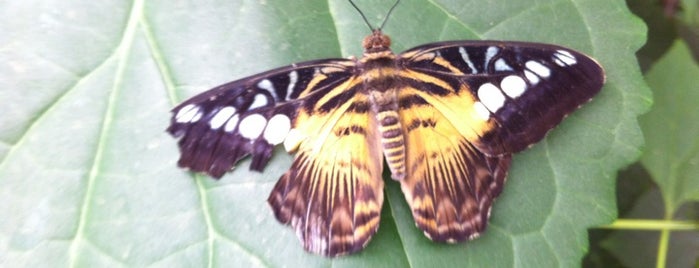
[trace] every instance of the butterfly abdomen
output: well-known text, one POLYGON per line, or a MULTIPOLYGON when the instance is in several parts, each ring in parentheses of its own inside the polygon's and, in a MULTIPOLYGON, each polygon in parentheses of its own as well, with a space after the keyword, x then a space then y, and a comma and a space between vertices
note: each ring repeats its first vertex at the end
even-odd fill
POLYGON ((405 147, 404 138, 401 125, 398 117, 398 113, 394 110, 378 112, 377 117, 379 124, 379 130, 381 134, 381 140, 385 157, 392 174, 393 179, 398 180, 402 179, 405 174, 405 147))

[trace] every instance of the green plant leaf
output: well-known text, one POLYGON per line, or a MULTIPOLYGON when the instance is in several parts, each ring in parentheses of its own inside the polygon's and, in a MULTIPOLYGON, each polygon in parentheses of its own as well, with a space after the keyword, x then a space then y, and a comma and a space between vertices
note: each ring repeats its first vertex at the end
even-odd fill
POLYGON ((678 40, 673 45, 670 51, 651 68, 646 77, 648 82, 655 94, 655 107, 647 114, 641 117, 641 125, 647 139, 647 150, 642 157, 642 162, 661 190, 666 210, 664 218, 671 219, 673 214, 683 203, 690 201, 699 201, 699 144, 699 126, 693 122, 699 122, 699 109, 695 102, 699 97, 699 85, 696 80, 699 75, 699 66, 693 59, 689 50, 684 42, 678 40))
MULTIPOLYGON (((29 1, 0 3, 0 105, 4 112, 0 119, 0 261, 3 266, 318 266, 522 266, 576 266, 587 248, 587 227, 610 222, 616 217, 613 174, 637 156, 642 139, 635 117, 649 107, 649 94, 641 77, 633 54, 644 42, 645 27, 629 13, 623 1, 596 0, 518 1, 405 1, 395 10, 384 31, 392 36, 395 52, 424 43, 453 39, 492 39, 538 41, 563 45, 591 54, 607 69, 607 84, 597 98, 564 121, 545 141, 515 157, 507 186, 494 207, 489 230, 477 240, 457 245, 432 244, 416 229, 397 183, 387 179, 387 194, 380 230, 364 252, 335 260, 304 253, 292 230, 277 223, 264 202, 275 181, 289 166, 291 158, 279 150, 263 173, 248 172, 246 161, 218 182, 176 168, 177 142, 163 132, 169 122, 169 109, 184 99, 213 86, 285 64, 319 58, 361 55, 360 39, 369 32, 355 10, 346 1, 216 1, 202 2, 137 0, 132 3, 121 1, 29 1)), ((379 23, 391 4, 379 1, 357 1, 371 22, 379 23)))

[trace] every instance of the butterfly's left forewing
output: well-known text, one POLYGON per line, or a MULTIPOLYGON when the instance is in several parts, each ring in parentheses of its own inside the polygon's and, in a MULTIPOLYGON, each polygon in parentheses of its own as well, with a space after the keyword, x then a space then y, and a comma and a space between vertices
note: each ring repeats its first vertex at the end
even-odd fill
MULTIPOLYGON (((470 138, 470 142, 486 154, 493 155, 516 153, 543 139, 552 128, 561 122, 563 118, 588 101, 600 91, 605 79, 603 68, 593 59, 579 52, 555 45, 522 42, 474 41, 452 41, 430 44, 411 49, 401 54, 402 61, 408 71, 432 80, 443 81, 446 86, 454 89, 454 94, 463 98, 470 96, 473 101, 460 102, 473 112, 466 114, 453 113, 454 106, 446 101, 445 115, 457 128, 462 135, 471 136, 476 133, 477 138, 470 138), (475 122, 471 119, 475 112, 475 122), (465 115, 468 120, 462 120, 465 115)), ((427 93, 437 93, 441 90, 429 91, 437 87, 425 87, 427 93)))

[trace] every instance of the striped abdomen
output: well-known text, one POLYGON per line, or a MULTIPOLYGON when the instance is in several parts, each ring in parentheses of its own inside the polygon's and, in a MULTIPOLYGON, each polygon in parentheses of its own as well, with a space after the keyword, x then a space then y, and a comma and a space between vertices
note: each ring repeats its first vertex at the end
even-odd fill
POLYGON ((392 179, 399 180, 403 178, 405 174, 405 146, 404 139, 398 113, 394 110, 384 110, 377 113, 377 117, 379 124, 379 128, 381 135, 381 140, 385 157, 392 174, 392 179))

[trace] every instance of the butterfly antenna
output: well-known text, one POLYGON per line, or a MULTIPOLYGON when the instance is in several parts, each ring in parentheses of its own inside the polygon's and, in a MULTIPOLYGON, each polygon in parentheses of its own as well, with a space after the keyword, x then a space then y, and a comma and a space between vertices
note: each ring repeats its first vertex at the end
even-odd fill
POLYGON ((383 29, 384 26, 388 20, 392 12, 398 4, 399 4, 400 0, 396 0, 396 1, 393 5, 389 10, 384 20, 379 28, 379 30, 383 29))
POLYGON ((359 13, 364 20, 366 24, 370 29, 373 33, 374 29, 371 25, 367 19, 365 15, 352 0, 349 0, 349 1, 352 5, 359 13))

